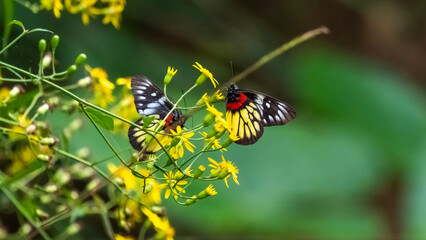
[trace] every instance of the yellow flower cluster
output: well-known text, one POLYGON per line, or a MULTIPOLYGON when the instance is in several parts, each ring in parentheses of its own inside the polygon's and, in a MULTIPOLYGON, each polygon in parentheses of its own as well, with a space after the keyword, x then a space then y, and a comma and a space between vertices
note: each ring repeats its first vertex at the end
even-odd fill
POLYGON ((64 2, 61 0, 40 0, 41 7, 49 11, 52 10, 56 18, 60 18, 62 9, 64 11, 64 4, 66 9, 72 14, 76 14, 81 13, 82 17, 82 22, 86 25, 90 23, 90 18, 94 18, 96 16, 103 16, 103 23, 107 24, 111 23, 117 30, 120 26, 120 22, 122 18, 122 13, 126 4, 126 0, 64 0, 64 2))

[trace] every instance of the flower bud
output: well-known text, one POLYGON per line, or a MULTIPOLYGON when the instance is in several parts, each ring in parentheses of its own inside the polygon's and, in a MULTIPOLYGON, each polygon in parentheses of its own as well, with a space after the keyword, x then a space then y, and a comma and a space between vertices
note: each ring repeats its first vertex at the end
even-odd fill
POLYGON ((215 189, 214 189, 212 184, 210 184, 207 188, 198 194, 197 193, 197 198, 199 199, 203 199, 209 196, 216 195, 217 193, 215 189))
POLYGON ((57 185, 53 184, 48 184, 50 185, 47 185, 44 189, 46 192, 51 193, 56 192, 58 189, 57 185))
POLYGON ((37 128, 35 124, 32 124, 30 125, 26 128, 27 135, 28 133, 29 135, 34 133, 35 132, 37 128))
POLYGON ((147 164, 147 170, 150 171, 155 168, 154 167, 155 162, 153 161, 148 161, 147 164))
POLYGON ((146 194, 150 192, 151 192, 154 187, 154 184, 152 182, 148 182, 145 186, 143 190, 144 190, 144 194, 146 194))
POLYGON ((89 192, 90 191, 92 190, 100 184, 100 181, 97 179, 93 179, 92 181, 87 184, 86 188, 89 192))
POLYGON ((39 41, 38 48, 40 53, 43 54, 45 52, 46 48, 46 40, 42 39, 39 41))
POLYGON ((205 74, 201 74, 197 79, 196 81, 196 85, 200 85, 204 83, 207 79, 207 76, 205 74))
POLYGON ((185 201, 185 205, 188 206, 189 206, 197 202, 198 200, 196 195, 193 196, 185 201))
POLYGON ((77 66, 75 65, 71 65, 67 70, 67 75, 69 76, 73 75, 76 71, 77 70, 77 66))
POLYGON ((209 112, 205 117, 203 121, 203 126, 206 127, 213 123, 214 122, 214 118, 215 118, 214 114, 213 114, 209 112))
POLYGON ((79 54, 75 61, 75 65, 78 66, 80 66, 85 63, 85 62, 87 58, 86 54, 82 53, 80 54, 79 54))
POLYGON ((52 62, 52 54, 49 52, 47 52, 44 56, 42 60, 42 66, 43 70, 44 68, 49 67, 52 62))
POLYGON ((80 225, 76 223, 72 224, 66 228, 67 237, 68 236, 69 236, 73 235, 77 233, 81 230, 81 225, 80 225))
POLYGON ((222 144, 222 148, 226 148, 234 142, 228 137, 224 143, 222 144))
POLYGON ((17 96, 18 94, 22 93, 26 92, 25 91, 22 87, 21 85, 15 85, 9 92, 9 96, 12 98, 17 96))
POLYGON ((175 175, 175 179, 178 180, 182 179, 182 178, 186 176, 180 171, 177 171, 175 175))
POLYGON ((205 171, 205 167, 202 165, 200 165, 195 172, 193 177, 195 178, 199 178, 204 172, 205 171))
POLYGON ((60 170, 57 170, 53 178, 56 183, 60 186, 67 184, 70 181, 71 177, 70 173, 67 172, 62 169, 58 169, 60 170))
POLYGON ((78 79, 77 85, 81 87, 85 87, 91 84, 92 82, 92 78, 90 76, 86 76, 86 77, 79 80, 78 79))
POLYGON ((40 140, 40 144, 44 145, 48 145, 50 146, 55 144, 56 143, 56 139, 52 137, 45 137, 47 138, 43 138, 40 140))
POLYGON ((220 179, 222 179, 228 176, 229 174, 228 169, 222 169, 219 173, 217 177, 220 179))
POLYGON ((52 196, 47 194, 44 194, 39 197, 39 198, 41 202, 41 203, 46 204, 50 204, 52 200, 52 196))
POLYGON ((210 177, 212 178, 216 178, 219 174, 221 170, 220 168, 215 168, 211 170, 210 173, 210 177))
POLYGON ((45 162, 49 162, 52 158, 51 156, 42 154, 38 154, 37 156, 37 160, 38 159, 45 162))
POLYGON ((77 150, 77 156, 81 158, 85 158, 84 159, 89 157, 90 153, 90 148, 86 147, 84 147, 77 150))
POLYGON ((152 206, 151 209, 152 212, 157 214, 160 218, 161 217, 165 216, 166 211, 164 207, 158 206, 152 206))
POLYGON ((214 137, 217 133, 217 132, 215 128, 213 128, 207 133, 206 137, 207 138, 205 139, 214 137))
POLYGON ((218 139, 226 132, 223 130, 218 132, 217 132, 215 136, 216 139, 218 139))
POLYGON ((23 225, 22 226, 20 230, 21 230, 22 234, 26 235, 30 233, 31 229, 31 225, 26 223, 23 225))
POLYGON ((44 211, 38 208, 36 208, 35 212, 38 217, 45 218, 49 217, 48 213, 47 213, 44 211))
POLYGON ((51 42, 51 46, 52 50, 55 50, 59 43, 59 37, 58 35, 54 35, 52 38, 50 44, 51 42))
POLYGON ((49 109, 51 107, 46 103, 42 104, 37 110, 37 113, 41 115, 45 114, 49 109))
POLYGON ((78 199, 79 195, 77 191, 76 190, 72 190, 70 193, 70 197, 75 200, 78 199))

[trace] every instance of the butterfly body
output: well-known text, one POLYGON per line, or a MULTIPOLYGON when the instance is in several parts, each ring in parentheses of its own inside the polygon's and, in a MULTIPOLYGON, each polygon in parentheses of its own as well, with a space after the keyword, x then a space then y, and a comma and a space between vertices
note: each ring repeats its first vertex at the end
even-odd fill
POLYGON ((258 141, 263 134, 264 127, 271 126, 283 125, 295 118, 296 114, 295 110, 287 104, 275 98, 252 90, 240 89, 234 84, 228 88, 227 98, 226 96, 227 103, 226 105, 227 111, 226 116, 228 124, 230 125, 240 139, 236 141, 237 144, 246 145, 251 145, 258 141))

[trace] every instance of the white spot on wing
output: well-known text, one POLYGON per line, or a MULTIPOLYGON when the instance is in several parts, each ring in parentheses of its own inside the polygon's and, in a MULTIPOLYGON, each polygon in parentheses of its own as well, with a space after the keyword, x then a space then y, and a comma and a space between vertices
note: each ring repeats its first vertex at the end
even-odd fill
POLYGON ((158 103, 150 103, 146 106, 149 108, 156 108, 160 106, 160 104, 158 103))
POLYGON ((164 104, 166 100, 165 96, 162 96, 159 100, 158 98, 158 102, 160 102, 160 104, 164 104))
POLYGON ((154 92, 150 94, 152 95, 151 96, 155 97, 156 95, 156 93, 154 92))
POLYGON ((274 120, 272 116, 270 115, 268 116, 270 121, 273 122, 274 120))
POLYGON ((155 111, 155 109, 148 108, 148 109, 143 110, 143 113, 141 114, 146 115, 150 115, 154 113, 155 111))
POLYGON ((140 100, 145 100, 147 98, 143 96, 138 96, 137 99, 140 100))
POLYGON ((265 104, 267 108, 270 108, 270 104, 271 103, 267 102, 265 104))
POLYGON ((145 91, 139 90, 134 91, 138 94, 143 94, 144 92, 145 91))
POLYGON ((282 111, 277 111, 277 112, 279 115, 281 119, 285 119, 285 117, 282 111))

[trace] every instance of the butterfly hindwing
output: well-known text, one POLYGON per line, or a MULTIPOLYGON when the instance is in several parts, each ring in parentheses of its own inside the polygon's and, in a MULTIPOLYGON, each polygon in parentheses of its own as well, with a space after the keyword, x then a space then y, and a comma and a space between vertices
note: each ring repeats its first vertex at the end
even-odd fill
POLYGON ((253 101, 247 100, 239 109, 233 110, 228 110, 226 117, 229 126, 230 124, 234 130, 235 129, 236 133, 239 138, 236 142, 237 144, 246 145, 254 144, 263 134, 262 115, 260 110, 253 101))

